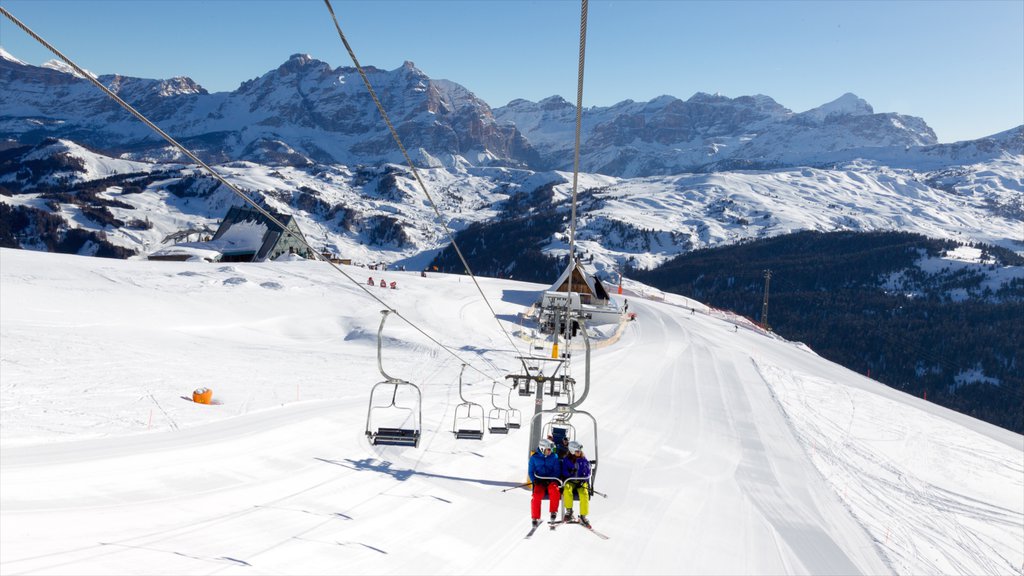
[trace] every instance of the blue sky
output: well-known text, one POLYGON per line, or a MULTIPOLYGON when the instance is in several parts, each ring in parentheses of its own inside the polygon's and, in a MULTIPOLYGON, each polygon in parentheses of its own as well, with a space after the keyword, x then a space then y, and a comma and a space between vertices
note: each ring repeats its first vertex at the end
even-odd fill
MULTIPOLYGON (((685 99, 700 91, 733 97, 763 93, 798 113, 852 92, 868 101, 877 112, 897 112, 924 118, 942 142, 978 138, 1024 124, 1024 0, 986 1, 695 1, 590 0, 584 106, 607 106, 626 99, 642 101, 666 94, 685 99)), ((113 73, 152 78, 188 75, 210 91, 227 91, 280 65, 293 53, 307 53, 334 66, 352 65, 321 0, 104 0, 3 0, 3 6, 83 67, 100 74, 113 73)), ((455 80, 496 108, 517 97, 535 101, 556 94, 575 102, 580 2, 556 0, 362 1, 333 0, 336 14, 361 63, 391 70, 409 60, 430 77, 455 80)), ((0 46, 28 63, 39 64, 53 57, 8 20, 0 16, 0 46)))

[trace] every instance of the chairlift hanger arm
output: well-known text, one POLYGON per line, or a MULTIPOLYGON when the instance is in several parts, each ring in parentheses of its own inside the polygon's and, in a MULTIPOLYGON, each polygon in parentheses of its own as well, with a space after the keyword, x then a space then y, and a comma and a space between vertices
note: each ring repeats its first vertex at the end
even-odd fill
POLYGON ((388 316, 392 312, 389 308, 384 310, 381 310, 382 318, 379 326, 377 338, 377 352, 378 368, 384 379, 389 382, 402 382, 402 380, 393 377, 389 375, 384 371, 382 361, 382 342, 383 338, 382 334, 384 326, 388 316))
POLYGON ((465 397, 463 393, 463 377, 467 364, 463 363, 460 370, 459 381, 459 395, 461 400, 465 403, 470 403, 465 397))

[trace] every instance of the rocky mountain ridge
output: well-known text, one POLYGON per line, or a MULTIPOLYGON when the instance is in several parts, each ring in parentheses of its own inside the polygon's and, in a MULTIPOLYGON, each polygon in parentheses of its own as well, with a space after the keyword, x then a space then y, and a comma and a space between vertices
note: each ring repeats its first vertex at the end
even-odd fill
MULTIPOLYGON (((795 113, 765 95, 734 97, 699 93, 686 100, 664 95, 647 102, 625 101, 609 107, 593 107, 583 110, 581 163, 584 171, 622 177, 800 166, 827 166, 864 157, 904 167, 931 160, 933 169, 947 161, 974 162, 998 158, 1005 151, 1020 155, 1024 147, 1018 140, 981 139, 987 145, 939 144, 924 119, 893 113, 876 114, 868 103, 851 93, 804 113, 795 113)), ((232 92, 210 93, 188 78, 151 80, 112 75, 98 77, 106 85, 209 162, 245 161, 296 166, 319 164, 378 164, 403 160, 355 68, 337 67, 298 53, 277 68, 244 83, 232 92)), ((557 96, 535 103, 517 99, 495 110, 457 82, 432 79, 408 62, 390 72, 366 66, 366 74, 413 159, 425 166, 500 166, 538 170, 571 170, 576 107, 557 96)), ((180 161, 178 154, 86 81, 59 65, 40 67, 28 65, 5 53, 0 60, 0 78, 6 89, 0 97, 0 142, 31 144, 48 137, 68 138, 110 156, 157 161, 180 161)))
MULTIPOLYGON (((242 84, 235 91, 211 94, 186 77, 160 81, 105 75, 97 78, 163 129, 211 163, 240 160, 299 166, 320 163, 343 164, 373 164, 403 160, 355 68, 335 68, 305 55, 294 55, 278 68, 242 84)), ((84 79, 60 69, 32 66, 0 57, 0 80, 7 88, 0 97, 0 139, 33 144, 47 137, 69 138, 106 154, 139 160, 174 161, 178 154, 84 79)), ((430 80, 410 62, 391 72, 368 67, 364 69, 406 146, 417 154, 417 160, 452 165, 465 158, 482 165, 501 157, 504 164, 519 165, 534 160, 531 149, 514 128, 496 123, 488 105, 454 82, 430 80)))

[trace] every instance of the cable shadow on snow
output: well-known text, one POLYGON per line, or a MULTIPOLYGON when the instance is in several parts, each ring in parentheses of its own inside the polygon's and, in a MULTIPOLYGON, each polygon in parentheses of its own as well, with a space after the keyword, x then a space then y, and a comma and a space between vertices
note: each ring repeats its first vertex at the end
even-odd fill
POLYGON ((347 459, 339 461, 316 457, 314 458, 322 462, 347 468, 358 471, 371 471, 390 476, 399 481, 405 481, 414 476, 450 480, 460 482, 467 482, 496 487, 518 487, 520 483, 513 482, 461 477, 455 476, 415 471, 417 470, 392 468, 392 463, 371 458, 356 460, 347 459))

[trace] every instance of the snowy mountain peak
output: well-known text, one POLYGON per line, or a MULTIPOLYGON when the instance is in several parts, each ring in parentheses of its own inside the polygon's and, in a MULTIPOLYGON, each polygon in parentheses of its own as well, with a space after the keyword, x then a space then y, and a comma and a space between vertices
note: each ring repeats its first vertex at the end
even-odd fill
MULTIPOLYGON (((78 78, 85 78, 73 68, 61 60, 51 59, 40 66, 45 68, 71 75, 78 78)), ((96 77, 94 73, 88 72, 94 77, 96 77)))
POLYGON ((29 65, 22 61, 11 54, 1 47, 0 48, 0 59, 8 61, 16 64, 25 65, 29 65))
POLYGON ((330 66, 326 63, 316 59, 308 54, 297 54, 290 56, 288 60, 278 67, 277 72, 284 75, 303 72, 307 70, 318 72, 330 71, 330 66))
POLYGON ((731 99, 718 93, 712 94, 704 92, 697 92, 686 101, 689 103, 720 103, 729 102, 731 99))
POLYGON ((874 114, 872 106, 862 99, 851 93, 846 93, 836 99, 816 108, 807 111, 803 115, 814 118, 818 120, 823 120, 831 116, 864 116, 874 114))
POLYGON ((543 110, 551 110, 563 108, 573 108, 573 105, 562 97, 558 95, 555 95, 548 97, 541 100, 537 103, 538 107, 543 110))
POLYGON ((670 95, 660 95, 648 101, 645 107, 649 110, 659 109, 681 101, 677 98, 670 95))

